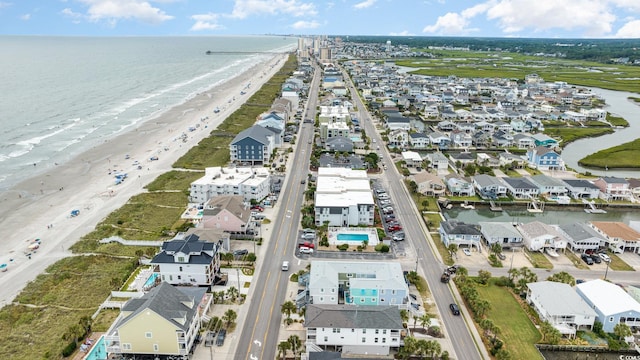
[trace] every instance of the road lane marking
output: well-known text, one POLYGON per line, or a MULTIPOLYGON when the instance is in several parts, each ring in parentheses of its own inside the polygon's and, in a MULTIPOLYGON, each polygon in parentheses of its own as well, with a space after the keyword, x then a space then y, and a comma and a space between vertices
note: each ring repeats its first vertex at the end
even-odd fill
MULTIPOLYGON (((253 325, 254 323, 250 339, 251 338, 254 338, 257 325, 259 322, 261 310, 263 302, 261 301, 259 306, 258 309, 255 321, 254 320, 253 325)), ((264 289, 263 288, 262 298, 264 298, 267 290, 267 289, 266 285, 264 289)), ((264 282, 267 283, 269 279, 271 274, 270 270, 267 274, 267 280, 264 282)), ((247 355, 253 355, 251 354, 247 353, 249 354, 247 355)))

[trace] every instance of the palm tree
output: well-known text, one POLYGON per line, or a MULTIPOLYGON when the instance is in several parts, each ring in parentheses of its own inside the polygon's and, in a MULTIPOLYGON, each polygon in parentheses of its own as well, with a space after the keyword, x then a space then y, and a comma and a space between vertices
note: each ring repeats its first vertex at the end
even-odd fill
POLYGON ((400 313, 401 318, 404 324, 405 323, 409 320, 409 314, 407 310, 401 310, 400 313))
POLYGON ((500 243, 496 242, 491 245, 491 252, 495 254, 496 255, 500 254, 502 251, 502 247, 500 243))
POLYGON ((296 335, 291 335, 287 340, 287 341, 291 346, 293 350, 294 356, 294 360, 297 356, 297 354, 302 352, 302 348, 301 350, 302 344, 301 339, 296 335))
POLYGON ((296 304, 292 302, 294 301, 287 301, 281 305, 281 313, 286 314, 286 319, 290 319, 291 318, 291 314, 297 310, 296 304))
POLYGON ((281 357, 283 360, 286 355, 286 352, 291 349, 291 344, 287 341, 283 341, 279 343, 277 347, 278 349, 278 357, 281 357))
POLYGON ((425 326, 429 324, 430 324, 432 317, 430 314, 426 313, 419 317, 419 321, 422 327, 426 329, 425 326))
POLYGON ((78 342, 78 338, 82 335, 83 331, 82 327, 78 324, 74 324, 69 326, 62 336, 63 340, 68 341, 73 341, 77 347, 78 342))
POLYGON ((92 324, 93 319, 89 316, 85 315, 80 318, 78 325, 82 328, 84 335, 85 335, 89 334, 91 330, 92 324))
POLYGON ((238 289, 233 286, 232 286, 227 290, 227 294, 232 301, 233 302, 235 302, 237 297, 239 294, 239 293, 238 289))
POLYGON ((227 328, 235 321, 237 317, 237 313, 233 310, 231 309, 229 309, 223 314, 222 319, 225 323, 227 328))
POLYGON ((474 307, 474 311, 478 317, 482 318, 491 307, 491 304, 486 300, 482 299, 478 299, 474 304, 473 309, 474 307))

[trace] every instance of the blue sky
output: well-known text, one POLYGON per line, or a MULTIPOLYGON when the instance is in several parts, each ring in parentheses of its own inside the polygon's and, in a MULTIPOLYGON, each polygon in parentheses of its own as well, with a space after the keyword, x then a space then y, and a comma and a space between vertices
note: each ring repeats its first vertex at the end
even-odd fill
POLYGON ((570 38, 640 38, 640 0, 399 0, 0 0, 0 34, 31 35, 94 35, 103 36, 126 35, 186 35, 279 34, 375 35, 503 37, 570 38))

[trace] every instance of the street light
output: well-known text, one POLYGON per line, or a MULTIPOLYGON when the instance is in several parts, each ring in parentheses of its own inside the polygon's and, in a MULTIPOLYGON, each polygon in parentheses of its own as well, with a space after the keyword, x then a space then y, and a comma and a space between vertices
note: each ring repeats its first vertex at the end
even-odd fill
POLYGON ((607 277, 609 266, 611 260, 607 261, 605 261, 607 265, 606 268, 604 278, 605 281, 607 278, 607 277))
POLYGON ((512 254, 510 267, 509 272, 509 279, 511 279, 511 271, 513 267, 513 262, 515 255, 515 247, 510 248, 512 249, 512 254))
POLYGON ((418 267, 418 263, 420 259, 421 261, 421 258, 417 258, 416 260, 416 264, 415 271, 417 275, 418 267))

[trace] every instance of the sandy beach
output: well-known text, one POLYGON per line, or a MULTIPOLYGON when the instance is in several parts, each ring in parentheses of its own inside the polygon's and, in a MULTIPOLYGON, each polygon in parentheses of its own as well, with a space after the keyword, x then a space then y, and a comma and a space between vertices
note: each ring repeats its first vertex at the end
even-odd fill
POLYGON ((281 68, 288 55, 278 55, 235 78, 199 95, 126 133, 100 144, 65 164, 53 165, 47 172, 19 184, 0 195, 0 238, 2 242, 0 253, 0 263, 8 263, 8 271, 0 273, 0 307, 10 303, 25 285, 57 260, 72 255, 67 249, 91 230, 111 212, 125 204, 130 197, 143 191, 143 187, 160 175, 171 170, 171 165, 192 147, 196 145, 241 105, 281 68), (121 184, 115 186, 113 171, 122 171, 128 173, 128 178, 121 184), (39 248, 28 258, 26 254, 28 247, 36 239, 41 239, 39 248), (79 210, 79 215, 74 217, 69 216, 74 209, 79 210), (183 133, 187 136, 185 143, 179 138, 183 133), (151 156, 157 156, 157 160, 151 161, 151 156), (136 160, 142 168, 133 165, 136 160), (213 113, 217 107, 221 112, 213 113))

